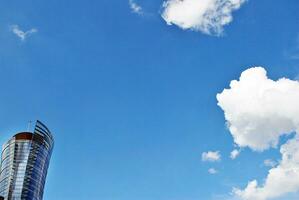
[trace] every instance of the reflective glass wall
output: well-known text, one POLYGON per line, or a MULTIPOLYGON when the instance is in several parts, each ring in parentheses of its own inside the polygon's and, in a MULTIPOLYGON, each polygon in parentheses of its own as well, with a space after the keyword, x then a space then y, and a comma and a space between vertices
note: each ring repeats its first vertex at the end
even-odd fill
POLYGON ((0 176, 0 196, 3 196, 5 200, 42 200, 45 182, 50 159, 54 143, 53 137, 47 127, 38 120, 33 133, 27 132, 18 133, 3 146, 1 159, 0 176))

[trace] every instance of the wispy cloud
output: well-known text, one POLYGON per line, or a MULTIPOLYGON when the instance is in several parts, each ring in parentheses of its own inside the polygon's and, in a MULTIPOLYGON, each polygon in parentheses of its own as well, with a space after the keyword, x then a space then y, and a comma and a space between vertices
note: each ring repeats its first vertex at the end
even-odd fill
POLYGON ((139 5, 133 0, 129 0, 129 5, 133 13, 135 13, 141 15, 143 14, 143 8, 139 5))
POLYGON ((195 31, 199 31, 211 35, 221 35, 223 31, 223 27, 233 21, 232 12, 235 10, 239 9, 246 0, 168 0, 163 2, 163 6, 164 10, 162 14, 162 18, 166 21, 168 25, 174 24, 183 29, 189 29, 195 31))
POLYGON ((230 158, 233 160, 237 158, 241 152, 242 151, 236 149, 234 150, 230 153, 230 158))
POLYGON ((299 60, 299 33, 297 37, 289 49, 284 50, 284 52, 283 52, 285 57, 288 59, 293 60, 299 60))
POLYGON ((277 162, 271 159, 268 159, 264 160, 264 166, 268 167, 272 167, 272 168, 276 166, 277 164, 277 162))
POLYGON ((219 151, 210 151, 206 152, 203 152, 202 155, 202 161, 206 161, 213 162, 219 161, 221 160, 221 156, 219 151))
POLYGON ((211 174, 217 174, 219 172, 214 168, 210 168, 209 170, 208 168, 208 173, 211 174))
POLYGON ((21 41, 25 41, 27 38, 28 37, 34 33, 36 33, 38 30, 35 28, 29 29, 31 30, 25 31, 21 30, 18 25, 11 25, 10 28, 11 32, 15 34, 18 38, 20 38, 21 41))

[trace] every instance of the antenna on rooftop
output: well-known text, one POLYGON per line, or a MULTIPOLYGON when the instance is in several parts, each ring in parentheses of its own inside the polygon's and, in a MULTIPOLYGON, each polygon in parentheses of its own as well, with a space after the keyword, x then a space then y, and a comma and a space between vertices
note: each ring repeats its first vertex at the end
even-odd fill
POLYGON ((27 131, 29 132, 31 128, 32 121, 30 120, 28 123, 27 131))

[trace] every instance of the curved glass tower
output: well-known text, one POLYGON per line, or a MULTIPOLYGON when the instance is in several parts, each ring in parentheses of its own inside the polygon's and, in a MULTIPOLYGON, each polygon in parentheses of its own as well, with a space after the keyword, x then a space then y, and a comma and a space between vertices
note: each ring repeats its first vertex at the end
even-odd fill
POLYGON ((4 200, 42 200, 45 182, 50 159, 54 143, 53 137, 47 127, 39 121, 37 121, 33 132, 24 132, 18 133, 11 138, 7 143, 3 145, 0 172, 0 198, 1 200, 1 195, 4 200))

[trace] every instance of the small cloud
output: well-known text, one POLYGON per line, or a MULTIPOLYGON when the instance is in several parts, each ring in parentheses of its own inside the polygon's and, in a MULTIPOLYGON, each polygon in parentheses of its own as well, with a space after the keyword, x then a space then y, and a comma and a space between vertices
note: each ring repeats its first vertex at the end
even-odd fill
POLYGON ((277 162, 273 160, 269 159, 265 159, 267 160, 264 160, 264 166, 268 167, 272 167, 272 168, 276 166, 277 164, 277 162))
POLYGON ((246 0, 203 0, 205 1, 197 0, 165 0, 163 4, 164 11, 163 9, 162 17, 169 26, 173 24, 185 30, 189 30, 198 31, 207 34, 220 36, 222 33, 225 25, 231 23, 233 19, 232 15, 233 11, 238 10, 246 0))
POLYGON ((143 14, 143 8, 139 5, 133 0, 129 0, 129 5, 133 13, 135 13, 141 15, 143 14))
POLYGON ((29 29, 31 30, 25 31, 21 30, 18 25, 11 25, 10 28, 11 32, 15 34, 15 35, 21 39, 21 41, 25 41, 28 36, 32 35, 32 34, 37 32, 38 30, 35 28, 29 29))
POLYGON ((206 161, 213 162, 219 161, 221 160, 221 156, 219 151, 214 151, 216 152, 210 151, 206 152, 203 152, 202 155, 202 161, 206 161))
POLYGON ((236 149, 234 150, 230 153, 230 158, 234 160, 235 159, 240 155, 241 151, 236 149))
POLYGON ((217 174, 219 172, 215 169, 213 168, 209 168, 211 169, 208 169, 208 173, 211 174, 217 174))

